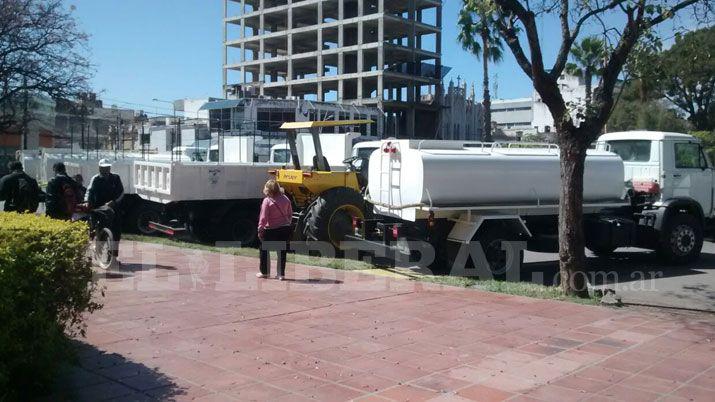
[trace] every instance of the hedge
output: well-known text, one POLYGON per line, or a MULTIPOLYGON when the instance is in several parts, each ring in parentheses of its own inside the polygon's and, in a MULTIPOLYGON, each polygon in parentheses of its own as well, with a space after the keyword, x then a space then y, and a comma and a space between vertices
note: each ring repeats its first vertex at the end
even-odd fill
POLYGON ((58 368, 70 355, 68 338, 84 334, 83 313, 93 311, 101 307, 92 297, 99 287, 92 280, 91 265, 86 253, 88 242, 87 229, 85 223, 72 223, 29 214, 0 213, 0 400, 23 399, 47 391, 52 384, 58 368))

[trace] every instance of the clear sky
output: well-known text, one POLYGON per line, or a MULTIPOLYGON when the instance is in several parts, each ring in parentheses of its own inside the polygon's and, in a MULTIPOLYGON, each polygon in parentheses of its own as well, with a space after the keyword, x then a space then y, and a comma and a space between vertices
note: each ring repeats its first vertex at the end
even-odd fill
MULTIPOLYGON (((154 113, 170 112, 171 105, 153 102, 153 98, 170 100, 184 98, 221 97, 222 31, 222 0, 67 0, 67 4, 76 7, 75 14, 82 29, 90 35, 91 58, 96 70, 92 84, 108 106, 112 104, 145 110, 154 113)), ((443 64, 454 68, 446 80, 460 76, 470 82, 476 82, 477 95, 480 99, 482 75, 480 65, 474 57, 463 51, 456 41, 457 30, 456 22, 461 0, 444 0, 443 64)), ((491 77, 498 76, 498 93, 492 97, 507 98, 530 96, 532 90, 531 83, 517 66, 510 52, 505 48, 504 62, 492 67, 491 77)), ((540 24, 545 60, 552 60, 556 52, 556 42, 546 39, 552 35, 558 38, 559 33, 557 24, 541 20, 540 24)))

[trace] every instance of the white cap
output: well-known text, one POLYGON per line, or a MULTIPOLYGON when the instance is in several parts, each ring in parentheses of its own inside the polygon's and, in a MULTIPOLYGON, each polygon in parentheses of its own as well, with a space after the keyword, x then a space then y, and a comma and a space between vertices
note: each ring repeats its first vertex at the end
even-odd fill
POLYGON ((101 167, 111 167, 112 165, 111 161, 109 159, 103 158, 104 159, 100 159, 98 164, 100 168, 101 167))

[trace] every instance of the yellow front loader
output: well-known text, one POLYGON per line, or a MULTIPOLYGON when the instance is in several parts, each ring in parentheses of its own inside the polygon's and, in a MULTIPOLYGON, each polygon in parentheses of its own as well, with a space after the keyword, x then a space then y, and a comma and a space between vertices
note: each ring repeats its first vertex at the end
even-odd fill
POLYGON ((320 138, 321 129, 325 127, 350 126, 374 123, 370 120, 349 120, 339 121, 286 122, 280 128, 287 131, 287 138, 291 153, 292 169, 284 168, 275 171, 276 180, 295 204, 297 218, 295 238, 303 240, 329 241, 334 247, 339 248, 344 236, 352 232, 353 219, 363 220, 366 213, 366 205, 361 192, 361 182, 358 171, 360 167, 352 163, 358 158, 349 158, 345 162, 348 166, 346 171, 332 171, 323 153, 320 138), (298 154, 297 141, 297 130, 309 130, 315 151, 312 165, 305 166, 305 160, 302 165, 298 154))

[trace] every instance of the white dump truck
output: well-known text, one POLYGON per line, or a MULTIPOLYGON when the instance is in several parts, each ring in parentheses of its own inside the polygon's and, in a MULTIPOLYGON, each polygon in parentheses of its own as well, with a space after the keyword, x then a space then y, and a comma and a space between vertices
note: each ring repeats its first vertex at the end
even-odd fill
MULTIPOLYGON (((381 149, 371 154, 367 201, 374 206, 374 217, 370 219, 352 219, 355 233, 344 236, 348 247, 374 250, 385 256, 400 259, 416 251, 408 244, 427 243, 437 252, 432 265, 433 270, 450 272, 456 261, 464 261, 465 255, 474 260, 474 245, 478 243, 492 273, 502 273, 511 266, 507 259, 516 256, 520 264, 524 249, 553 252, 558 250, 557 229, 560 179, 559 168, 559 149, 553 145, 530 147, 523 144, 505 145, 440 141, 392 140, 382 142, 381 149), (508 256, 509 244, 524 244, 523 248, 508 256)), ((584 228, 587 247, 598 254, 609 254, 619 247, 640 247, 657 251, 666 262, 687 263, 698 259, 703 243, 703 232, 707 222, 713 217, 713 169, 697 139, 685 134, 636 131, 606 134, 600 137, 594 150, 588 150, 584 178, 584 228)))
MULTIPOLYGON (((253 149, 256 139, 252 137, 226 137, 214 153, 209 150, 210 162, 185 162, 133 161, 133 188, 136 198, 130 198, 129 220, 136 223, 142 232, 158 231, 171 235, 187 231, 201 241, 227 240, 249 245, 257 240, 257 223, 264 183, 271 177, 268 172, 291 163, 278 155, 284 144, 274 145, 270 151, 273 158, 267 162, 253 162, 253 149)), ((359 133, 323 134, 327 142, 324 152, 328 159, 335 162, 337 167, 342 167, 342 161, 351 155, 353 142, 360 137, 359 133)), ((309 136, 305 136, 305 141, 300 141, 301 156, 311 161, 315 151, 307 144, 309 136)))

